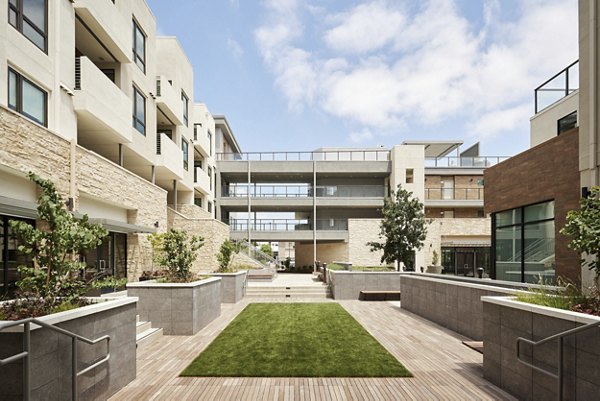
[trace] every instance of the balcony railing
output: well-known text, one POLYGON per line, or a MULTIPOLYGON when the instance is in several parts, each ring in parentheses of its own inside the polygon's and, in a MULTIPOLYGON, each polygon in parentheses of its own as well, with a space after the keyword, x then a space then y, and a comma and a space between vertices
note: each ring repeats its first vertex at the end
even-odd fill
POLYGON ((578 89, 579 89, 579 61, 577 60, 539 86, 534 90, 535 102, 535 111, 536 115, 540 111, 550 106, 578 89))
POLYGON ((425 157, 425 167, 469 167, 486 168, 497 164, 509 158, 509 156, 492 156, 470 157, 445 156, 440 158, 432 157, 425 157))
MULTIPOLYGON (((362 197, 384 197, 386 193, 386 187, 375 185, 329 185, 325 186, 316 186, 316 197, 337 197, 341 198, 362 197)), ((308 198, 313 196, 312 187, 305 185, 259 185, 250 187, 250 197, 299 198, 308 198)), ((230 185, 222 187, 222 197, 248 197, 248 185, 230 185)))
POLYGON ((425 199, 428 200, 483 200, 484 192, 484 188, 425 188, 425 199))
MULTIPOLYGON (((253 219, 249 221, 246 219, 230 219, 223 222, 229 225, 232 231, 248 231, 248 223, 251 231, 278 231, 282 232, 289 231, 309 231, 313 230, 312 221, 307 219, 253 219)), ((344 231, 348 230, 348 221, 339 219, 316 219, 316 230, 344 231)))
POLYGON ((386 161, 390 160, 390 154, 389 150, 353 150, 351 151, 324 151, 302 152, 258 152, 236 153, 217 153, 217 160, 222 161, 314 161, 386 161))

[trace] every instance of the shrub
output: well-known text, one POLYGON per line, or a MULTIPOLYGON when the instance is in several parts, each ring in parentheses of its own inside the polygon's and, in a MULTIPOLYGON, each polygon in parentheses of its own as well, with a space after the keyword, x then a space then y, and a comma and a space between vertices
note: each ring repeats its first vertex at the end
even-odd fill
POLYGON ((230 267, 234 255, 240 251, 240 246, 229 239, 228 239, 223 242, 217 255, 217 260, 219 264, 218 272, 223 273, 233 271, 230 267))
POLYGON ((172 229, 165 233, 155 234, 149 236, 154 252, 154 262, 166 269, 167 274, 166 280, 170 282, 188 282, 193 280, 194 276, 191 271, 191 267, 197 256, 197 251, 204 245, 204 238, 197 236, 192 236, 188 239, 187 232, 172 229))

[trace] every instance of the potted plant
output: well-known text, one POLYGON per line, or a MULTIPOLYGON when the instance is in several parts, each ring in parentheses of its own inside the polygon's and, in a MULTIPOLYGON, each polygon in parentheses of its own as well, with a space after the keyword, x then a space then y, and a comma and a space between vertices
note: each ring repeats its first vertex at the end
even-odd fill
POLYGON ((245 294, 247 275, 249 271, 242 269, 237 269, 233 267, 233 260, 240 250, 240 245, 228 239, 223 242, 217 255, 219 266, 218 270, 209 275, 221 278, 221 302, 226 303, 236 303, 242 300, 245 294))
POLYGON ((191 267, 197 256, 197 252, 203 245, 203 238, 195 236, 188 237, 187 232, 172 229, 165 233, 154 234, 149 237, 154 251, 154 262, 164 269, 164 277, 156 279, 127 284, 128 294, 139 298, 138 305, 138 313, 141 319, 152 322, 153 327, 162 328, 164 333, 168 335, 190 335, 194 334, 220 315, 221 309, 220 278, 204 276, 200 277, 191 271, 191 267))
POLYGON ((432 264, 427 266, 427 268, 426 272, 428 273, 437 274, 441 274, 442 272, 443 267, 437 263, 439 263, 439 255, 437 251, 438 250, 433 250, 432 255, 432 264))
MULTIPOLYGON (((135 298, 102 299, 82 297, 90 288, 90 282, 85 281, 85 264, 80 261, 79 255, 84 251, 98 246, 108 233, 102 226, 90 223, 87 216, 77 220, 66 208, 65 203, 52 182, 30 172, 28 178, 36 183, 40 190, 38 201, 38 220, 35 227, 25 221, 9 221, 10 226, 19 241, 18 251, 30 257, 32 264, 17 267, 20 277, 15 298, 0 304, 0 319, 17 320, 30 317, 93 340, 106 335, 110 336, 111 355, 106 363, 85 374, 86 380, 80 382, 79 393, 95 394, 97 398, 108 398, 135 378, 136 370, 135 348, 135 328, 136 302, 135 298)), ((48 328, 31 325, 31 347, 29 359, 30 371, 41 373, 32 375, 30 386, 32 398, 62 399, 71 392, 71 376, 64 374, 58 364, 49 361, 71 360, 71 341, 48 328)), ((3 389, 3 397, 18 398, 22 396, 23 370, 16 367, 20 362, 0 367, 0 385, 3 389)), ((6 357, 23 351, 23 326, 13 326, 0 332, 0 338, 6 357)), ((83 363, 91 364, 98 359, 99 348, 79 343, 79 369, 83 363)), ((0 327, 9 325, 1 322, 0 327)))

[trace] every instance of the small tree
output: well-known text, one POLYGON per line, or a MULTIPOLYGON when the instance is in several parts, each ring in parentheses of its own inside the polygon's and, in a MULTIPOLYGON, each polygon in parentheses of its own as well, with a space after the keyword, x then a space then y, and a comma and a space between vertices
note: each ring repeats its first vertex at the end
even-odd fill
POLYGON ((270 256, 273 257, 273 252, 272 247, 268 244, 263 244, 260 246, 260 250, 261 252, 270 256))
POLYGON ((581 260, 582 265, 586 266, 591 270, 595 270, 596 278, 600 277, 600 262, 599 258, 600 254, 600 185, 592 188, 588 197, 580 200, 580 209, 571 211, 567 213, 565 226, 560 230, 561 234, 573 237, 568 246, 569 248, 588 255, 592 259, 588 261, 581 260))
POLYGON ((91 224, 85 214, 82 219, 77 219, 66 209, 64 200, 58 193, 54 184, 50 181, 30 172, 27 177, 39 186, 41 191, 37 201, 38 205, 39 228, 35 228, 27 222, 12 220, 8 223, 20 241, 18 251, 31 256, 34 266, 18 266, 21 278, 17 283, 22 297, 36 299, 44 303, 43 313, 49 313, 61 302, 75 300, 87 290, 87 285, 80 277, 80 272, 86 268, 85 263, 79 261, 79 256, 82 252, 99 246, 108 233, 101 225, 91 224))
POLYGON ((154 234, 149 237, 154 251, 154 262, 167 269, 167 280, 173 282, 189 282, 194 278, 190 268, 197 257, 197 252, 204 244, 204 238, 197 236, 192 236, 188 239, 187 232, 172 229, 167 232, 160 234, 154 234))
POLYGON ((371 252, 382 250, 383 254, 381 258, 381 263, 392 263, 396 261, 406 264, 410 261, 413 250, 422 248, 427 232, 426 226, 427 222, 424 216, 423 205, 418 199, 412 197, 412 192, 402 189, 399 184, 396 192, 392 191, 391 196, 384 200, 384 205, 382 210, 383 218, 380 225, 380 232, 379 237, 385 242, 368 242, 367 245, 371 247, 371 252))
POLYGON ((230 271, 230 265, 233 260, 233 256, 240 252, 240 246, 229 239, 228 239, 223 242, 217 255, 217 260, 219 264, 218 272, 224 273, 230 271))

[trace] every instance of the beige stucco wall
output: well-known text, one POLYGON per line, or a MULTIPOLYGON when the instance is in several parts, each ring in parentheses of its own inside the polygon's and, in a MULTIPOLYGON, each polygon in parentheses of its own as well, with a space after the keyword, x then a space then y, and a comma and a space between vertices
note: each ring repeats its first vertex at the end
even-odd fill
POLYGON ((536 146, 556 136, 557 136, 557 124, 558 120, 573 112, 578 110, 579 106, 579 91, 577 91, 564 98, 531 117, 530 122, 530 147, 536 146))

